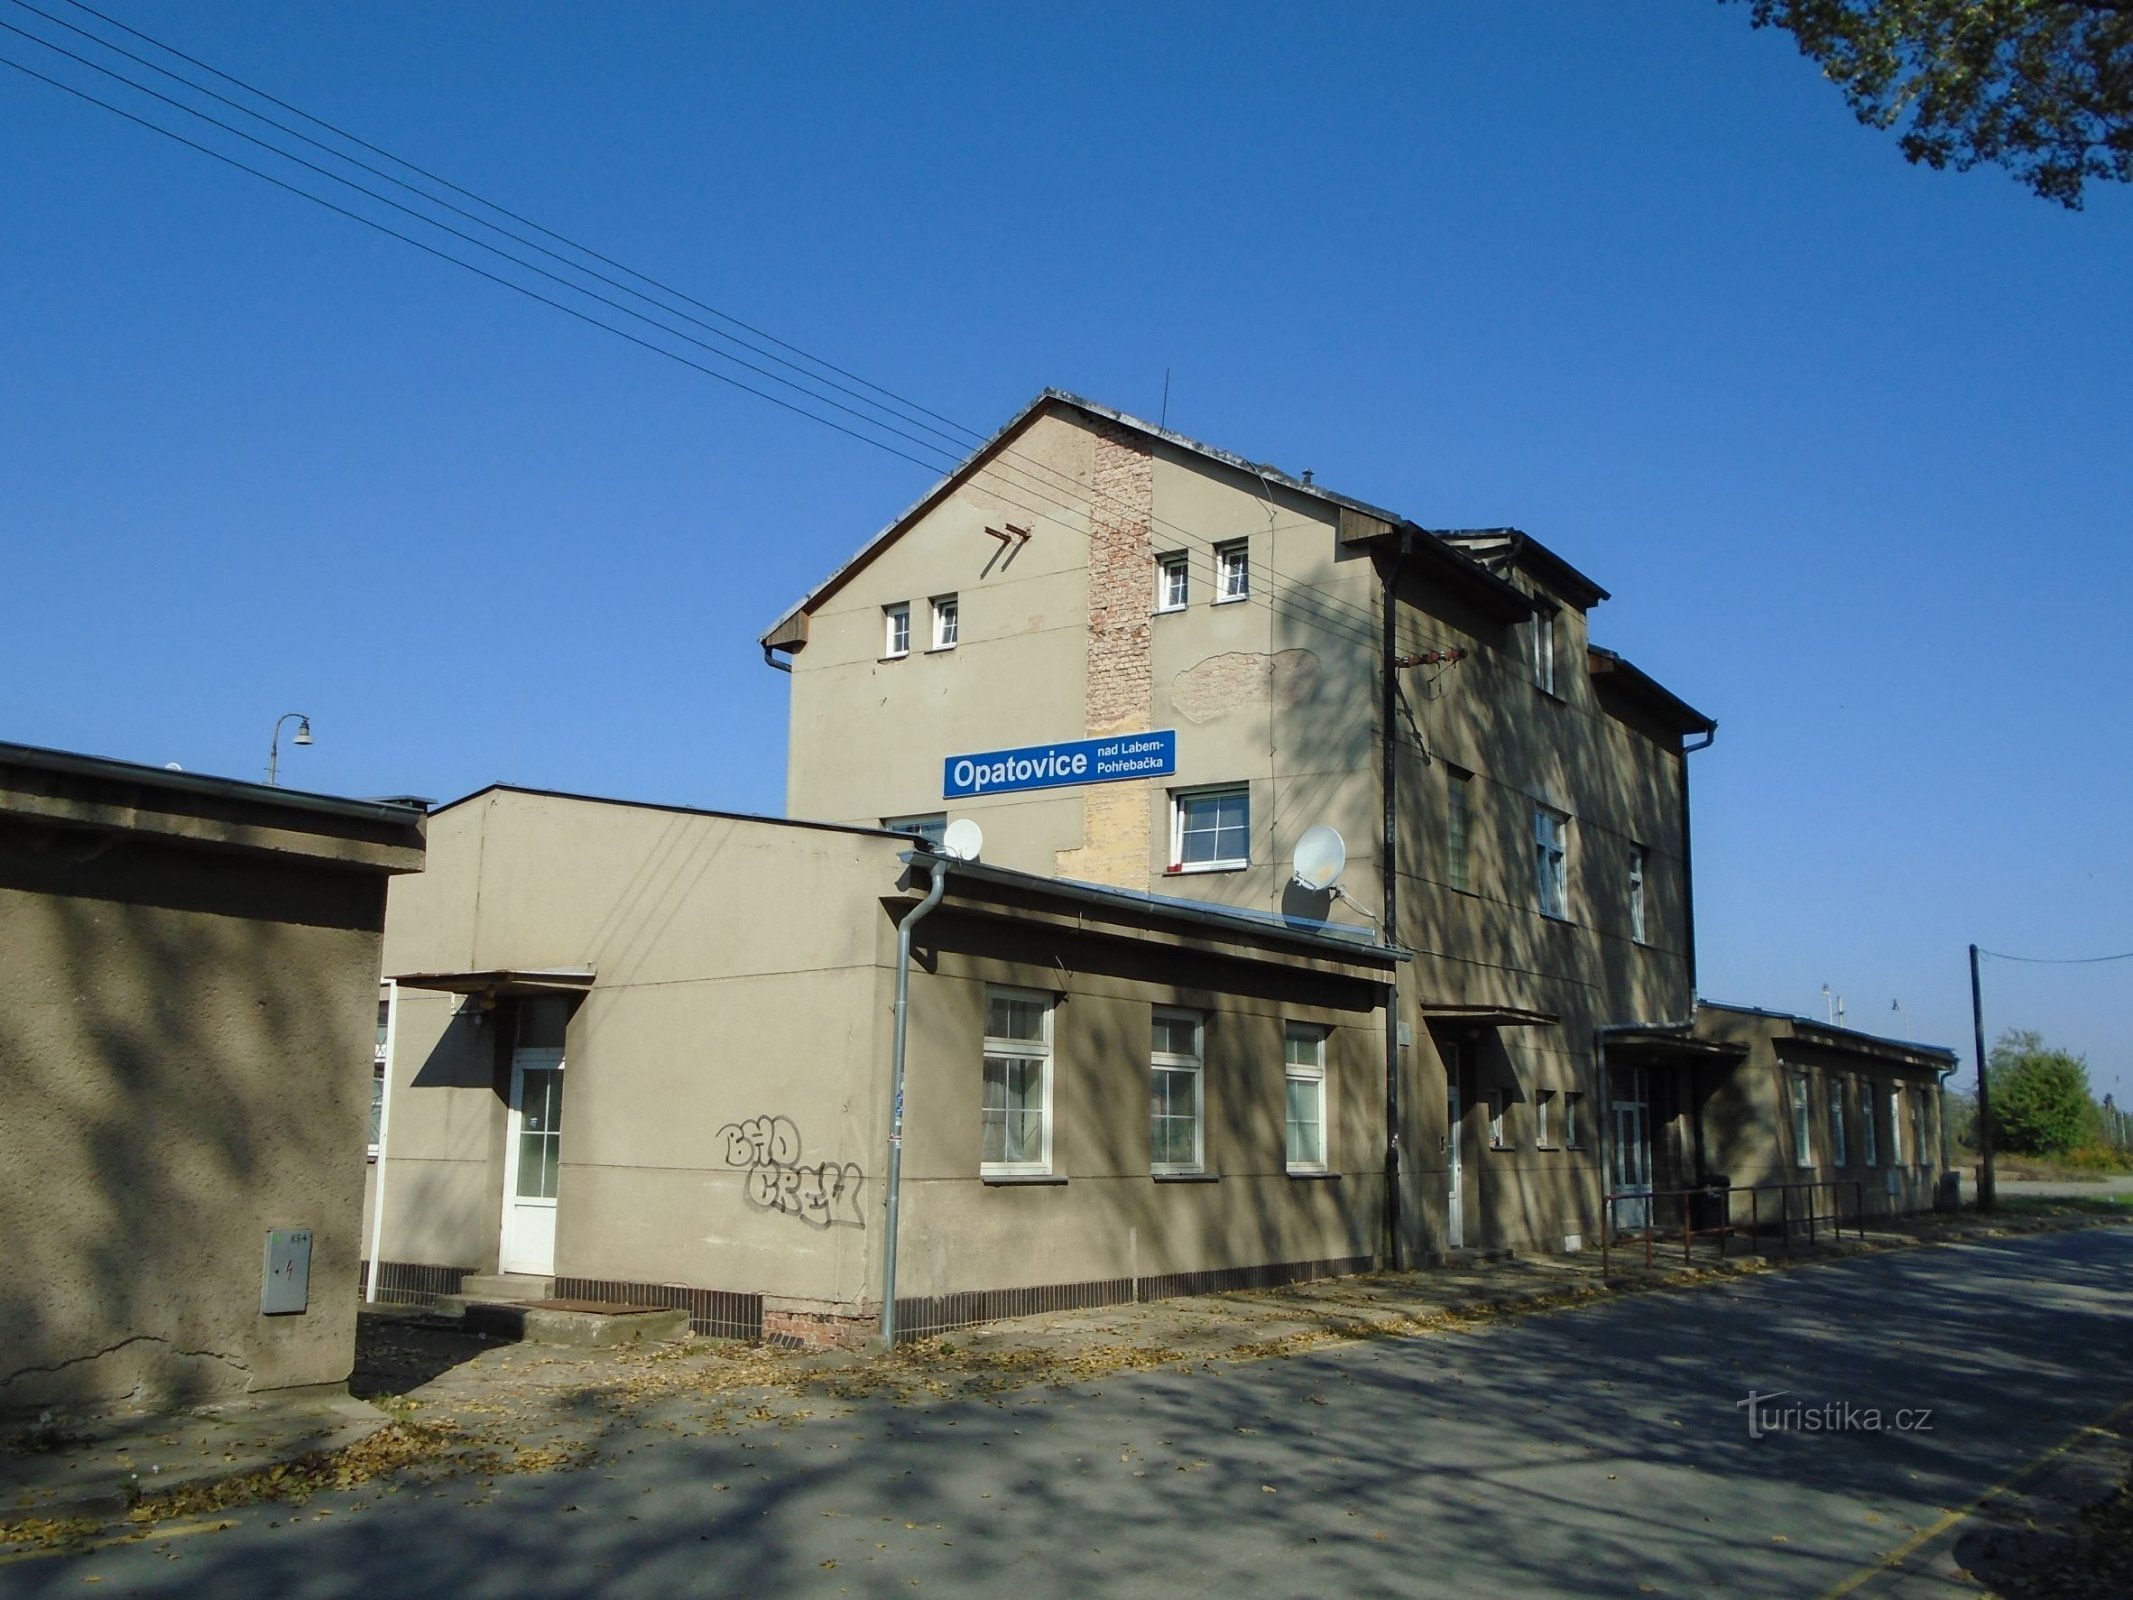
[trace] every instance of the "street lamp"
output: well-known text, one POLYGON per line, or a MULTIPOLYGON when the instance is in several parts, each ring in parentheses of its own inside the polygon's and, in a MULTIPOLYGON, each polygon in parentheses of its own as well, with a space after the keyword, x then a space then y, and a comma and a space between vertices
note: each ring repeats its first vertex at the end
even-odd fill
POLYGON ((293 718, 299 723, 291 743, 296 746, 309 746, 314 743, 308 718, 305 714, 291 712, 283 714, 274 724, 267 774, 269 786, 277 784, 279 738, 282 726, 293 718))

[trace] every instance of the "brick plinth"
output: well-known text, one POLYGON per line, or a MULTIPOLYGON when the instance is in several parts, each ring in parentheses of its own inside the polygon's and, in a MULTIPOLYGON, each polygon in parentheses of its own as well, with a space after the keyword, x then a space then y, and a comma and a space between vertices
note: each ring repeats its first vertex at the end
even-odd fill
POLYGON ((877 1319, 825 1313, 765 1308, 762 1320, 762 1337, 769 1343, 789 1347, 813 1349, 856 1349, 864 1347, 880 1330, 877 1319))

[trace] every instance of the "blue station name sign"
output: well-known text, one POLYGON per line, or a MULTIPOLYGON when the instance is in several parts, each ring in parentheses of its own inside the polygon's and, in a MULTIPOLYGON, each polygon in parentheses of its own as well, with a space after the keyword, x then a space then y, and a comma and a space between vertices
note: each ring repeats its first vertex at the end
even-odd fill
POLYGON ((950 799, 981 795, 1171 775, 1176 773, 1176 731, 1166 730, 952 756, 944 761, 943 796, 950 799))

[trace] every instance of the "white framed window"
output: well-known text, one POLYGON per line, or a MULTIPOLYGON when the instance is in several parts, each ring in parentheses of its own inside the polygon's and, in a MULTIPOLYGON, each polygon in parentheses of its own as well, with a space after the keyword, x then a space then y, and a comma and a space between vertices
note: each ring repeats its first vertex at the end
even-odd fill
POLYGON ((1488 1090, 1489 1118, 1488 1125, 1489 1147, 1493 1150, 1502 1150, 1510 1148, 1507 1117, 1508 1105, 1508 1091, 1499 1087, 1488 1090))
POLYGON ((1327 1170, 1327 1144, 1325 1124, 1326 1030, 1321 1027, 1291 1023, 1285 1029, 1285 1083, 1286 1165, 1289 1172, 1321 1172, 1327 1170))
POLYGON ((1216 604, 1248 599, 1250 594, 1250 577, 1248 540, 1236 540, 1215 546, 1216 580, 1216 604))
POLYGON ((1922 1088, 1913 1087, 1911 1095, 1912 1134, 1913 1161, 1922 1170, 1930 1165, 1928 1133, 1928 1107, 1926 1095, 1922 1088))
POLYGON ((1238 869, 1249 864, 1250 829, 1248 788, 1240 787, 1179 792, 1172 796, 1172 869, 1178 871, 1238 869))
POLYGON ((910 606, 907 601, 883 607, 884 625, 884 658, 898 658, 907 656, 910 650, 910 606))
POLYGON ((1629 852, 1628 875, 1628 889, 1631 935, 1636 943, 1643 944, 1647 942, 1646 899, 1646 872, 1648 853, 1646 848, 1640 844, 1631 844, 1629 852))
POLYGON ((1870 1169, 1876 1167, 1879 1161, 1876 1098, 1876 1087, 1870 1080, 1861 1082, 1860 1090, 1862 1159, 1864 1166, 1870 1169))
POLYGON ((1042 992, 987 986, 985 993, 986 1012, 983 1063, 981 1174, 1049 1174, 1051 1167, 1051 1118, 1052 996, 1042 992))
POLYGON ((1581 1149, 1580 1134, 1580 1112, 1583 1095, 1581 1091, 1566 1091, 1562 1097, 1561 1136, 1565 1149, 1581 1149))
POLYGON ((1568 816, 1538 803, 1533 812, 1533 831, 1537 905, 1542 914, 1556 919, 1568 919, 1566 869, 1568 816))
POLYGON ((1447 767, 1446 856, 1446 881, 1454 890, 1467 891, 1470 886, 1469 844, 1471 774, 1447 767))
POLYGON ((1810 1168, 1815 1164, 1812 1149, 1812 1135, 1809 1075, 1803 1072, 1793 1072, 1790 1078, 1790 1090, 1796 1167, 1810 1168))
POLYGON ((388 1043, 391 1015, 391 1000, 381 997, 377 1003, 376 1031, 368 1125, 367 1154, 374 1159, 380 1150, 388 1057, 388 1043))
POLYGON ((1556 635, 1559 615, 1554 607, 1543 605, 1533 616, 1528 626, 1530 664, 1535 685, 1551 695, 1557 692, 1556 669, 1556 635))
POLYGON ((955 594, 932 597, 930 604, 932 649, 937 651, 956 648, 959 636, 959 600, 955 594))
POLYGON ((1204 1163, 1203 1104, 1204 1023, 1200 1014, 1159 1008, 1153 1014, 1151 1057, 1150 1135, 1151 1170, 1158 1173, 1199 1173, 1204 1163))
POLYGON ((1889 1165, 1899 1167, 1904 1164, 1900 1090, 1892 1085, 1885 1089, 1883 1097, 1886 1108, 1889 1137, 1889 1165))
POLYGON ((947 819, 944 811, 884 818, 880 819, 880 826, 887 831, 908 834, 936 847, 943 844, 947 819))
POLYGON ((1184 551, 1163 554, 1157 557, 1157 610, 1165 612, 1185 609, 1188 605, 1190 588, 1188 558, 1184 551))
POLYGON ((1830 1159, 1831 1167, 1841 1169, 1848 1164, 1844 1085, 1841 1080, 1830 1078, 1827 1082, 1830 1159))
POLYGON ((1555 1105, 1557 1098, 1557 1091, 1544 1089, 1535 1091, 1534 1103, 1535 1144, 1537 1148, 1551 1148, 1555 1105))

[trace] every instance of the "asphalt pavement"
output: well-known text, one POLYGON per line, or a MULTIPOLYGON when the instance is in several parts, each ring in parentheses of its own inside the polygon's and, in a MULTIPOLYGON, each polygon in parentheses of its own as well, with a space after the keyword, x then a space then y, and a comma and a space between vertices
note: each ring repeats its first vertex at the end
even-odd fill
POLYGON ((591 1463, 575 1470, 387 1482, 163 1526, 84 1554, 16 1558, 0 1568, 0 1596, 77 1593, 534 1596, 583 1594, 1156 1596, 1675 1595, 1975 1594, 1949 1562, 1976 1524, 1965 1508, 2081 1455, 2068 1447, 2133 1396, 2121 1357, 2133 1342, 2133 1230, 2105 1228, 1854 1257, 1791 1273, 1735 1277, 1413 1337, 1383 1338, 1251 1362, 1179 1365, 947 1399, 801 1397, 735 1414, 679 1394, 604 1423, 591 1463))

